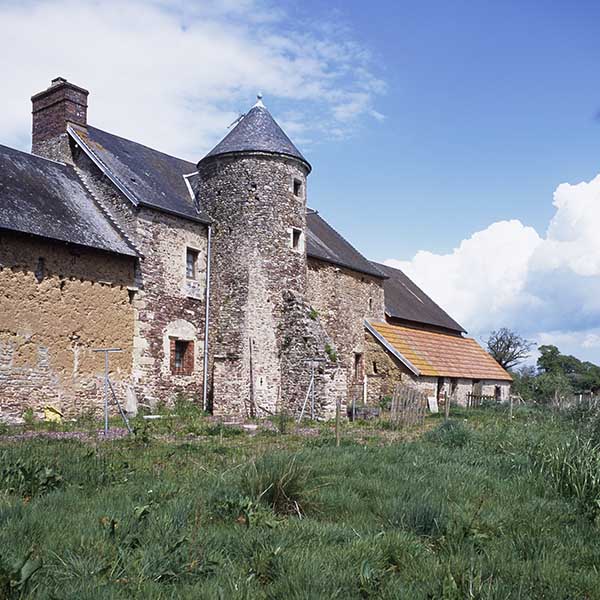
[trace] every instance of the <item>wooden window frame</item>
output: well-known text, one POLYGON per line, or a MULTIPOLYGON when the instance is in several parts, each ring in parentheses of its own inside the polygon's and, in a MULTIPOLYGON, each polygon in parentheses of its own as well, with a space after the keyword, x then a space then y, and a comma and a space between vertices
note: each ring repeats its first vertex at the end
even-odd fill
POLYGON ((170 338, 170 369, 172 375, 183 375, 188 376, 193 374, 194 370, 194 342, 191 340, 187 340, 175 338, 170 338))

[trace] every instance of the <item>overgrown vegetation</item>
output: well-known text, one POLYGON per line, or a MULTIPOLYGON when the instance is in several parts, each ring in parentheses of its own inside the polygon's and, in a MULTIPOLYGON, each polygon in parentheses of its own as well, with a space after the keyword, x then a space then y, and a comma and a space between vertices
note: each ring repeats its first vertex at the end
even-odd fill
POLYGON ((268 434, 223 434, 224 427, 207 421, 198 411, 184 404, 166 418, 149 424, 147 435, 112 442, 40 439, 14 442, 0 437, 0 598, 214 598, 241 599, 360 598, 462 599, 599 598, 600 531, 598 522, 599 420, 595 412, 573 411, 567 415, 540 409, 516 409, 512 421, 501 409, 457 410, 446 424, 441 417, 428 417, 424 436, 420 430, 401 439, 370 424, 348 423, 341 446, 336 448, 331 424, 324 424, 312 438, 289 431, 283 436, 273 427, 268 434))

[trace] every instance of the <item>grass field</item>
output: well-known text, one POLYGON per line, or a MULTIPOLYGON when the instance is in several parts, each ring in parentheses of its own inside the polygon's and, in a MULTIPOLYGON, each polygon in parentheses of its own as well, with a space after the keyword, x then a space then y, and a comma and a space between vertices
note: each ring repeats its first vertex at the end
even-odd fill
POLYGON ((501 410, 458 411, 448 424, 429 416, 426 429, 399 434, 380 429, 378 425, 346 425, 341 446, 336 448, 332 427, 322 424, 314 436, 264 431, 251 436, 235 428, 225 429, 191 413, 177 420, 139 426, 135 437, 107 442, 43 439, 10 442, 10 430, 0 437, 0 598, 213 598, 217 599, 408 598, 498 598, 600 598, 600 538, 598 525, 600 462, 590 417, 568 418, 537 410, 518 410, 511 422, 501 410))

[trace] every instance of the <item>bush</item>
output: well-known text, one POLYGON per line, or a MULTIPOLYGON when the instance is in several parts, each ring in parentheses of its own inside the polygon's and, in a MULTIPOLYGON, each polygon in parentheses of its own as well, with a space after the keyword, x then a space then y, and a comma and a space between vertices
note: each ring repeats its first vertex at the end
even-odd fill
POLYGON ((266 455, 256 461, 252 462, 243 476, 241 484, 243 492, 249 497, 268 506, 276 513, 281 515, 294 514, 301 516, 313 505, 314 495, 317 489, 312 482, 314 478, 310 468, 300 462, 297 455, 290 458, 284 455, 266 455))
POLYGON ((463 447, 472 441, 473 437, 473 431, 466 425, 462 422, 453 420, 448 420, 441 424, 435 429, 426 434, 426 439, 435 443, 438 443, 444 446, 449 447, 459 448, 463 447))

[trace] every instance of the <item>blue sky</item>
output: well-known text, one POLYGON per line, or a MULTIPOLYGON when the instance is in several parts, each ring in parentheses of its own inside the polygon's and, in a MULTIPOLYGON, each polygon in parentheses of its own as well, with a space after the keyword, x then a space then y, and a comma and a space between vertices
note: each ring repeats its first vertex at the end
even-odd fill
MULTIPOLYGON (((407 258, 421 248, 441 252, 450 251, 457 242, 494 221, 516 218, 543 233, 552 214, 551 195, 558 183, 589 179, 600 170, 600 122, 594 119, 600 108, 600 80, 598 76, 600 3, 465 2, 339 2, 331 4, 373 54, 376 74, 386 81, 387 92, 376 99, 376 108, 387 117, 383 123, 370 123, 345 144, 321 144, 309 149, 315 168, 311 181, 311 200, 337 221, 369 254, 382 260, 391 256, 407 258), (367 215, 358 207, 368 207, 367 215)), ((321 13, 323 2, 305 2, 302 11, 321 13)))
POLYGON ((0 114, 0 143, 26 149, 30 146, 30 97, 58 74, 90 90, 89 120, 94 125, 190 160, 197 160, 225 135, 229 124, 252 105, 259 89, 272 113, 313 164, 308 191, 310 204, 369 257, 401 267, 475 336, 481 339, 492 329, 507 325, 539 343, 556 343, 562 350, 600 363, 600 177, 600 80, 598 76, 600 4, 589 2, 453 2, 237 0, 0 0, 0 68, 3 75, 3 99, 0 114))

